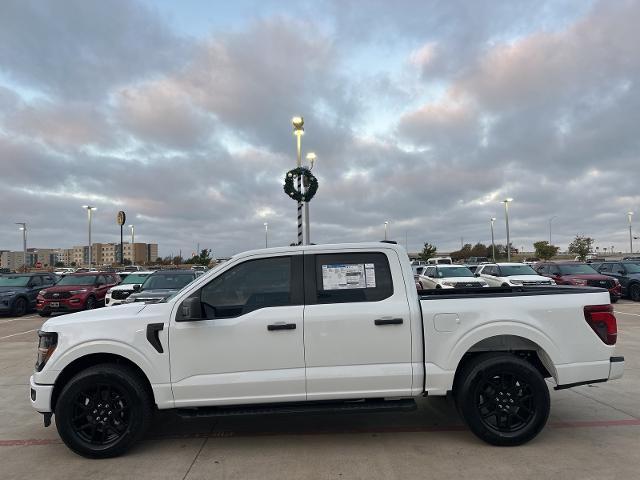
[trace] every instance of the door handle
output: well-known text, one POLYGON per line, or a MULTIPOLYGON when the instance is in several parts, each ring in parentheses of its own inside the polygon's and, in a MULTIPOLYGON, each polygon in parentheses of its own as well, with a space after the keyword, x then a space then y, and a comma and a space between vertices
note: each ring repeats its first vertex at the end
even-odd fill
POLYGON ((376 319, 374 322, 376 326, 391 325, 403 324, 403 319, 401 318, 395 318, 391 319, 376 319))
POLYGON ((296 329, 296 324, 294 323, 279 323, 277 324, 269 324, 267 327, 268 331, 283 330, 291 330, 296 329))

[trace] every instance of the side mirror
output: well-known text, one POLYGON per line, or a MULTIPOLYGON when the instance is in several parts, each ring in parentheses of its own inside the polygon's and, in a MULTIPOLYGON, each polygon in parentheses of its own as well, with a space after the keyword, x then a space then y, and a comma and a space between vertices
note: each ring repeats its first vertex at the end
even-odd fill
POLYGON ((476 277, 480 277, 480 273, 475 273, 474 276, 476 277))
POLYGON ((188 321, 199 320, 203 319, 202 312, 202 305, 200 299, 197 297, 189 297, 182 302, 181 309, 182 317, 181 321, 188 321))
POLYGON ((141 289, 141 285, 137 284, 134 284, 133 289, 134 292, 136 292, 140 290, 141 289))

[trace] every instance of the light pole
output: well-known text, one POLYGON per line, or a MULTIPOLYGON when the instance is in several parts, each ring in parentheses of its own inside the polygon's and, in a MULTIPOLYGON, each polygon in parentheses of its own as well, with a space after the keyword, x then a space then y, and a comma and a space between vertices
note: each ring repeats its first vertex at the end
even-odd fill
POLYGON ((506 233, 507 235, 507 261, 510 262, 511 260, 511 253, 510 238, 509 223, 508 208, 508 204, 513 201, 513 198, 507 198, 502 201, 503 204, 504 202, 505 212, 506 233))
POLYGON ((389 221, 385 221, 384 224, 384 240, 386 241, 388 238, 388 231, 389 221))
POLYGON ((98 208, 88 205, 84 205, 82 208, 86 209, 88 214, 88 244, 89 242, 88 251, 88 259, 89 269, 91 269, 92 261, 92 251, 91 238, 92 216, 92 212, 98 208))
POLYGON ((552 216, 549 220, 549 245, 552 245, 552 221, 558 216, 552 216))
MULTIPOLYGON (((305 244, 309 245, 311 243, 310 238, 310 228, 309 205, 308 200, 305 204, 305 210, 304 214, 305 218, 305 244)), ((317 159, 317 155, 313 152, 309 152, 306 156, 307 161, 309 161, 309 170, 311 171, 313 168, 317 159)), ((305 181, 305 194, 308 189, 308 182, 305 181)))
MULTIPOLYGON (((297 168, 301 168, 301 138, 304 133, 304 122, 303 117, 297 116, 292 118, 293 133, 296 137, 297 149, 297 168)), ((298 235, 298 244, 303 245, 303 232, 302 209, 302 202, 298 200, 297 205, 298 235)), ((297 183, 298 192, 302 192, 302 176, 298 176, 297 183)))
POLYGON ((266 222, 264 223, 265 231, 265 248, 268 248, 268 223, 266 222))
POLYGON ((20 226, 19 230, 21 230, 23 234, 23 267, 26 274, 27 264, 27 230, 26 223, 22 222, 15 222, 17 223, 15 224, 20 226))
POLYGON ((131 225, 128 225, 131 230, 131 257, 132 265, 135 265, 135 245, 134 247, 135 239, 135 227, 133 224, 129 224, 131 225))
POLYGON ((494 262, 496 261, 495 250, 494 228, 494 223, 496 220, 496 218, 491 216, 490 221, 491 235, 492 253, 492 257, 494 262))
POLYGON ((632 217, 634 213, 635 212, 630 211, 628 212, 627 212, 629 227, 629 235, 630 249, 630 253, 633 254, 633 244, 632 225, 632 217))

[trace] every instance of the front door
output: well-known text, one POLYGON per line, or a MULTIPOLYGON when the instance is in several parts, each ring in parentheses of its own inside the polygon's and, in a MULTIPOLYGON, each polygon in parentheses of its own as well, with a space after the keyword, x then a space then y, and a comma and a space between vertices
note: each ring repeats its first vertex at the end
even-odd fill
POLYGON ((169 337, 172 386, 176 407, 296 401, 306 400, 303 325, 302 257, 301 253, 247 260, 232 266, 189 294, 201 297, 204 320, 180 321, 181 309, 179 304, 172 320, 169 337))
POLYGON ((305 255, 305 333, 304 338, 307 373, 307 398, 311 400, 405 396, 411 394, 412 381, 410 311, 399 260, 396 253, 391 251, 389 255, 379 252, 364 253, 360 252, 348 253, 305 255))

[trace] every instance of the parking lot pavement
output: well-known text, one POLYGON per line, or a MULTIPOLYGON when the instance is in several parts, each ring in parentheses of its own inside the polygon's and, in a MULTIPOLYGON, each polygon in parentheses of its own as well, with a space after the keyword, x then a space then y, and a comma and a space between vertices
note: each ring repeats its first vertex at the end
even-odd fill
POLYGON ((38 329, 45 319, 33 314, 19 319, 0 317, 0 479, 46 478, 51 479, 122 478, 155 479, 314 479, 405 478, 410 475, 417 478, 522 479, 546 478, 623 479, 637 478, 640 461, 640 305, 621 300, 615 307, 619 328, 618 352, 626 358, 625 376, 620 380, 551 393, 552 411, 548 426, 536 439, 524 446, 512 448, 492 447, 478 440, 463 425, 449 399, 433 397, 420 400, 418 410, 412 413, 384 414, 233 417, 215 420, 183 420, 171 413, 160 413, 145 440, 126 456, 107 460, 86 460, 70 452, 59 440, 55 427, 43 428, 41 416, 32 411, 27 398, 27 383, 34 364, 38 329))

